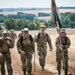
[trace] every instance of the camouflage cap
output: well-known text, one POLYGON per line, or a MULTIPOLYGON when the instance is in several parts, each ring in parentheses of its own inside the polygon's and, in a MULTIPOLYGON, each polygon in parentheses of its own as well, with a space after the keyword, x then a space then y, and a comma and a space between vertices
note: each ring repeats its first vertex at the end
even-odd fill
POLYGON ((45 23, 41 23, 40 26, 40 28, 46 28, 45 23))
POLYGON ((7 35, 7 31, 5 29, 2 34, 5 35, 7 35))
POLYGON ((45 24, 44 23, 40 23, 40 28, 46 28, 45 24))
POLYGON ((21 32, 23 32, 23 29, 21 29, 21 32))
POLYGON ((46 28, 46 26, 45 25, 41 25, 41 28, 46 28))
POLYGON ((23 30, 25 34, 28 34, 29 30, 28 28, 24 28, 24 30, 23 30))
POLYGON ((66 33, 65 30, 66 29, 61 29, 59 33, 66 33))

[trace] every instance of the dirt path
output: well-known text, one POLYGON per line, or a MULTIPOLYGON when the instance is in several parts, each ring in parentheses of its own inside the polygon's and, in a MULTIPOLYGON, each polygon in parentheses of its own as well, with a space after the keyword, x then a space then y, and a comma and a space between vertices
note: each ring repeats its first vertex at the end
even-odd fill
MULTIPOLYGON (((35 60, 35 66, 36 64, 35 69, 35 73, 34 70, 34 57, 32 61, 33 63, 33 74, 38 75, 55 75, 57 73, 54 66, 52 65, 47 65, 46 63, 45 70, 46 71, 42 71, 40 66, 39 65, 38 59, 36 57, 35 60)), ((14 74, 15 75, 23 75, 21 67, 21 64, 20 57, 16 49, 12 49, 11 51, 12 63, 14 74)))

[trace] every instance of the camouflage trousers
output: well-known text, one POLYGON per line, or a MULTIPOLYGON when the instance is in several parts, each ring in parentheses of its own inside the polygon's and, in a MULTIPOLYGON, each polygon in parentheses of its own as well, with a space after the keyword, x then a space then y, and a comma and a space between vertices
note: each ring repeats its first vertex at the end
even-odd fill
POLYGON ((44 48, 40 47, 38 47, 38 51, 39 59, 40 66, 43 67, 45 66, 45 59, 47 52, 44 48))
POLYGON ((12 39, 12 40, 15 45, 15 39, 12 39))
POLYGON ((3 57, 4 58, 0 59, 1 70, 1 74, 4 75, 5 75, 5 63, 6 61, 7 72, 8 70, 8 75, 13 75, 13 71, 11 65, 11 57, 9 52, 7 53, 3 53, 3 57))
POLYGON ((33 72, 32 71, 32 64, 31 59, 32 61, 32 55, 28 55, 27 53, 27 55, 25 54, 26 55, 21 55, 22 67, 23 71, 27 71, 29 73, 33 72))
POLYGON ((64 53, 64 55, 62 57, 61 54, 58 52, 56 52, 56 58, 57 66, 57 70, 60 71, 61 69, 61 60, 63 64, 63 69, 66 70, 68 70, 68 53, 64 53))

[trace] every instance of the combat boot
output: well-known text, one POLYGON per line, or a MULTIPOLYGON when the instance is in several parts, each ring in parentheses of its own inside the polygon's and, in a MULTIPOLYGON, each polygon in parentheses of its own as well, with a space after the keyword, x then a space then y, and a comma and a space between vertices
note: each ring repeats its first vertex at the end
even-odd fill
POLYGON ((26 75, 26 70, 23 70, 23 74, 26 75))
POLYGON ((68 70, 65 70, 65 75, 68 75, 68 70))
POLYGON ((61 75, 61 71, 58 71, 58 75, 61 75))
POLYGON ((44 66, 42 66, 42 71, 44 71, 44 66))
POLYGON ((33 75, 30 73, 28 73, 28 75, 33 75))

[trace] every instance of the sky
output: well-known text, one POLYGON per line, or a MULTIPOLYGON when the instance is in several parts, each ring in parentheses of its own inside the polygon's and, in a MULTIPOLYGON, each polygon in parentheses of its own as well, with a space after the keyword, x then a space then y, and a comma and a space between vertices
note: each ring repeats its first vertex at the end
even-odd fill
MULTIPOLYGON (((0 8, 17 8, 21 7, 28 8, 50 8, 50 6, 51 0, 0 0, 0 8)), ((75 6, 75 0, 56 0, 56 3, 58 7, 63 6, 75 6)))

